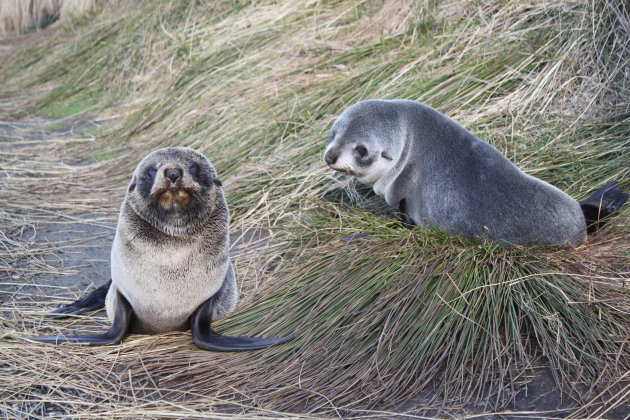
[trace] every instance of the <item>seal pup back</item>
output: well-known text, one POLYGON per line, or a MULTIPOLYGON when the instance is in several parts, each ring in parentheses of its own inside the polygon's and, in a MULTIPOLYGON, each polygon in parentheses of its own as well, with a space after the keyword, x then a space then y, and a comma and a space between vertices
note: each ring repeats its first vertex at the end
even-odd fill
POLYGON ((259 337, 228 337, 217 334, 210 327, 211 321, 225 317, 235 309, 238 297, 235 273, 229 257, 228 209, 219 180, 211 163, 205 156, 191 149, 178 147, 157 150, 143 159, 136 168, 122 204, 111 254, 111 284, 103 286, 91 294, 57 312, 64 313, 79 313, 102 305, 105 292, 104 302, 108 316, 113 324, 111 330, 104 334, 65 337, 49 336, 33 337, 36 341, 53 343, 76 342, 94 345, 119 343, 128 332, 153 334, 191 329, 194 343, 200 348, 219 351, 253 350, 283 343, 291 340, 293 336, 264 339, 259 337))
MULTIPOLYGON (((410 100, 366 100, 351 106, 335 121, 324 157, 326 164, 335 170, 356 176, 360 181, 368 184, 391 205, 399 209, 409 222, 419 225, 436 225, 454 234, 485 237, 513 244, 575 246, 587 238, 587 228, 583 209, 578 202, 556 187, 523 172, 492 146, 478 138, 447 116, 424 104, 410 100)), ((627 196, 618 189, 610 188, 605 193, 618 199, 605 202, 614 204, 607 209, 608 213, 615 212, 627 196)))

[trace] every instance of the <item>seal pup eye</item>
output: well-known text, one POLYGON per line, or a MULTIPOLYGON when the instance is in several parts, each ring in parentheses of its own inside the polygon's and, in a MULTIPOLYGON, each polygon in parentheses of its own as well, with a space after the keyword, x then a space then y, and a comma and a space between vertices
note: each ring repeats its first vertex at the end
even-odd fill
POLYGON ((189 168, 190 175, 197 176, 199 175, 200 169, 199 165, 195 163, 193 163, 189 168))
POLYGON ((219 179, 215 179, 211 182, 213 182, 213 184, 219 187, 222 187, 222 183, 219 179))
POLYGON ((355 151, 361 159, 367 156, 368 152, 366 148, 362 145, 358 145, 355 149, 355 151))
POLYGON ((393 159, 390 154, 386 151, 382 151, 381 154, 381 156, 385 159, 389 160, 393 160, 393 159))
POLYGON ((147 175, 148 173, 149 177, 154 178, 157 173, 157 169, 153 167, 149 167, 147 170, 147 175))

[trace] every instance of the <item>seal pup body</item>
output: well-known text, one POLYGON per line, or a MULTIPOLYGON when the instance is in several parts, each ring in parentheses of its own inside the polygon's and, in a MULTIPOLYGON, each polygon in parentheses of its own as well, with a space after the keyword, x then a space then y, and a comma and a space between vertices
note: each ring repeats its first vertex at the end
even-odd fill
POLYGON ((130 207, 123 208, 115 238, 111 255, 112 285, 106 297, 106 307, 108 315, 114 314, 116 290, 123 294, 134 309, 135 317, 131 332, 154 334, 177 330, 187 330, 190 316, 202 303, 217 293, 224 283, 226 287, 221 291, 224 302, 221 310, 216 310, 212 319, 221 319, 236 308, 237 294, 234 272, 228 257, 227 220, 221 216, 228 213, 224 205, 213 221, 212 229, 206 231, 212 235, 205 234, 182 238, 155 231, 150 236, 141 234, 147 229, 146 222, 139 218, 130 207), (149 272, 153 280, 147 282, 149 272))
POLYGON ((226 351, 257 349, 286 342, 294 337, 264 339, 255 337, 227 337, 219 335, 210 328, 211 321, 225 317, 235 309, 238 297, 235 275, 229 256, 228 210, 216 172, 206 157, 189 148, 167 148, 155 151, 143 159, 136 168, 122 205, 111 255, 111 285, 103 287, 57 313, 83 313, 82 301, 92 308, 103 302, 102 295, 107 290, 104 302, 108 316, 113 324, 112 331, 102 335, 66 337, 42 336, 33 339, 45 342, 81 342, 91 344, 111 344, 120 342, 127 332, 154 334, 192 329, 194 342, 203 349, 226 351))
POLYGON ((323 158, 332 169, 354 175, 361 181, 373 186, 374 191, 418 225, 436 225, 454 234, 485 237, 513 244, 575 246, 587 238, 585 217, 579 203, 559 189, 543 181, 524 173, 491 145, 479 139, 456 122, 427 105, 412 100, 366 100, 358 103, 345 110, 333 125, 331 136, 323 158))

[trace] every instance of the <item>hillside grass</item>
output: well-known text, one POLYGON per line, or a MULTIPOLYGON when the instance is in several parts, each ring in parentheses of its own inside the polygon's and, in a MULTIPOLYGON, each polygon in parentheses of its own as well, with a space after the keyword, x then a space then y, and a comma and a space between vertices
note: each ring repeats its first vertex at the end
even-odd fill
MULTIPOLYGON (((276 416, 279 410, 332 415, 358 415, 357 409, 395 407, 424 391, 426 407, 483 403, 496 411, 507 405, 520 389, 515 385, 533 367, 546 362, 565 393, 584 405, 602 391, 602 400, 574 413, 581 416, 598 415, 621 405, 627 396, 630 365, 627 279, 629 270, 628 204, 604 229, 574 250, 502 246, 487 241, 452 238, 437 230, 406 229, 392 220, 391 210, 364 186, 326 169, 321 157, 333 119, 357 100, 372 98, 416 98, 442 111, 496 147, 521 168, 581 199, 608 181, 619 180, 628 188, 630 153, 630 12, 622 2, 552 1, 469 2, 465 1, 319 1, 311 0, 189 2, 186 0, 139 2, 133 7, 110 6, 87 18, 68 19, 36 33, 19 37, 0 64, 1 95, 15 105, 2 108, 3 119, 107 117, 109 124, 87 140, 5 144, 2 154, 6 165, 0 217, 6 224, 2 272, 11 277, 37 250, 23 228, 53 217, 72 218, 87 214, 112 223, 135 164, 150 151, 163 146, 191 146, 208 155, 224 182, 234 232, 260 230, 266 235, 237 256, 237 270, 245 297, 237 313, 218 327, 229 334, 298 334, 293 343, 250 354, 209 354, 194 349, 185 333, 159 337, 130 337, 122 346, 109 349, 51 348, 14 339, 42 321, 30 316, 3 319, 3 336, 13 338, 2 345, 7 401, 48 398, 71 402, 80 413, 125 416, 139 398, 155 416, 167 405, 155 401, 173 401, 163 416, 175 415, 177 404, 199 414, 238 398, 253 413, 276 416), (370 238, 344 243, 340 238, 363 231, 377 232, 370 238), (87 160, 92 164, 68 167, 59 160, 87 160), (66 386, 55 385, 64 370, 70 370, 66 386), (210 395, 219 398, 217 406, 200 403, 210 395), (120 372, 129 372, 129 382, 120 379, 120 372)), ((90 328, 73 321, 58 328, 90 328)), ((35 302, 47 307, 46 295, 35 302)))

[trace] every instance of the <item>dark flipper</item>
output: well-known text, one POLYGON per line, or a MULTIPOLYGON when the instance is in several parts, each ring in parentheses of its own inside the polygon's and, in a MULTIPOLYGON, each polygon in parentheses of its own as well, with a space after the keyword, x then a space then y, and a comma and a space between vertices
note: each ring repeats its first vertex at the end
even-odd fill
POLYGON ((65 318, 69 315, 76 315, 104 307, 107 293, 111 285, 111 278, 107 283, 101 286, 92 292, 76 301, 68 305, 59 308, 53 311, 48 317, 59 318, 65 318))
POLYGON ((579 203, 584 214, 588 228, 588 233, 592 233, 606 224, 604 219, 612 213, 618 210, 625 202, 628 198, 628 194, 624 193, 619 187, 619 182, 615 181, 610 181, 586 199, 579 203))
MULTIPOLYGON (((406 199, 402 199, 399 203, 399 212, 397 213, 397 217, 400 222, 405 228, 409 229, 413 229, 417 225, 412 218, 408 216, 407 212, 406 199)), ((361 232, 361 233, 350 235, 340 239, 344 242, 348 242, 352 241, 373 235, 373 232, 361 232)))
POLYGON ((125 297, 118 292, 116 298, 116 311, 113 324, 110 330, 106 333, 102 334, 75 336, 46 336, 30 337, 29 339, 40 342, 57 344, 62 343, 82 343, 95 346, 98 345, 104 345, 119 344, 124 338, 128 334, 133 311, 131 306, 125 297))
POLYGON ((373 232, 362 232, 360 233, 359 233, 347 236, 342 238, 341 240, 344 242, 348 242, 366 237, 370 236, 374 234, 373 232))
POLYGON ((296 337, 292 334, 286 337, 275 337, 266 339, 261 337, 225 336, 216 333, 211 327, 211 318, 214 295, 201 305, 194 313, 191 318, 191 330, 194 343, 201 349, 213 351, 240 351, 255 350, 285 343, 296 337))
POLYGON ((398 216, 404 227, 405 227, 409 229, 413 229, 414 228, 416 224, 412 218, 408 215, 408 211, 405 198, 403 198, 399 203, 399 212, 398 216))

